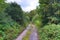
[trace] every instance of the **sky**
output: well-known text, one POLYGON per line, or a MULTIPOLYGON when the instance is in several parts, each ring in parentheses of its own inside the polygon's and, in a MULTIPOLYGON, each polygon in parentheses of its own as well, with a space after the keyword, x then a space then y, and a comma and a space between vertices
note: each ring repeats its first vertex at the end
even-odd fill
POLYGON ((8 3, 15 2, 20 5, 21 5, 23 11, 30 11, 36 9, 36 8, 39 4, 38 1, 40 0, 7 0, 6 2, 8 3))

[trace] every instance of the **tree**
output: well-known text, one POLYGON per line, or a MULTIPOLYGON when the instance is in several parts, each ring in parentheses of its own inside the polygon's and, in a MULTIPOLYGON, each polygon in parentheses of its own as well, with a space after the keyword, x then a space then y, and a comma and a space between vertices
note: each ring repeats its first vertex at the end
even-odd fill
POLYGON ((5 12, 9 14, 7 15, 10 15, 12 19, 19 23, 19 24, 23 24, 23 12, 21 8, 21 6, 14 2, 15 3, 10 3, 8 7, 7 7, 5 12))
MULTIPOLYGON (((58 5, 60 3, 58 2, 59 0, 39 0, 39 3, 40 5, 39 5, 39 13, 37 14, 42 15, 42 22, 44 26, 45 24, 49 23, 50 21, 52 21, 52 18, 50 19, 50 17, 56 17, 56 14, 55 13, 56 11, 60 10, 59 8, 60 8, 58 5), (54 6, 54 5, 56 5, 54 6)), ((55 22, 53 22, 54 24, 55 22)), ((54 21, 55 21, 55 20, 54 21)))
POLYGON ((29 12, 29 16, 31 22, 32 21, 34 16, 36 15, 36 10, 33 10, 29 12))
POLYGON ((1 13, 4 9, 5 11, 6 5, 5 0, 0 0, 0 11, 1 13))
POLYGON ((22 15, 24 15, 22 10, 20 6, 15 3, 11 3, 11 4, 3 2, 6 0, 0 0, 0 40, 12 40, 17 37, 17 35, 21 32, 22 32, 25 27, 21 27, 22 25, 21 26, 17 23, 18 22, 22 24, 24 24, 23 21, 23 17, 26 17, 22 15), (16 22, 16 21, 17 21, 17 22, 16 22))

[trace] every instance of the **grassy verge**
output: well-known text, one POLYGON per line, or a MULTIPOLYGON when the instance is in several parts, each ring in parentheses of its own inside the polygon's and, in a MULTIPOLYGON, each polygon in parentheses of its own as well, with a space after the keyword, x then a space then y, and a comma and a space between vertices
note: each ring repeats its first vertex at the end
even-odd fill
POLYGON ((26 35, 23 39, 24 40, 29 40, 30 35, 31 33, 31 29, 29 30, 28 31, 26 35))

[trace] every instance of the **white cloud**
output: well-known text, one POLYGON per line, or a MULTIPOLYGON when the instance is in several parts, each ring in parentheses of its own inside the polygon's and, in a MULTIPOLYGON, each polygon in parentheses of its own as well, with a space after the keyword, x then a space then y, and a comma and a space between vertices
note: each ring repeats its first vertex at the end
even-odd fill
POLYGON ((24 11, 30 11, 34 9, 36 9, 36 6, 38 6, 38 2, 39 0, 7 0, 8 3, 10 3, 10 2, 15 2, 21 5, 22 8, 24 11), (28 5, 28 6, 25 6, 25 5, 28 5), (22 3, 24 3, 22 4, 22 3), (26 4, 27 3, 27 4, 26 4), (23 5, 24 5, 24 6, 23 5))
POLYGON ((30 0, 28 1, 29 5, 29 7, 28 5, 25 9, 23 6, 23 10, 28 11, 32 11, 30 10, 36 9, 36 8, 39 4, 38 5, 38 0, 30 0), (31 3, 29 3, 29 2, 30 2, 31 3))

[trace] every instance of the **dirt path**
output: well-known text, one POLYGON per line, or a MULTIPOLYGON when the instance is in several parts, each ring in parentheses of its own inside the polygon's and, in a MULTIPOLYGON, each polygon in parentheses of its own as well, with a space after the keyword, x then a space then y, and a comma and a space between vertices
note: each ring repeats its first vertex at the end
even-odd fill
POLYGON ((29 24, 27 28, 25 29, 27 30, 25 30, 18 36, 16 40, 22 40, 26 35, 26 34, 30 28, 32 30, 31 33, 29 40, 38 40, 37 27, 36 29, 35 25, 31 25, 29 24), (32 27, 31 28, 31 26, 32 26, 32 27))
POLYGON ((18 36, 16 40, 22 40, 22 39, 26 34, 27 32, 30 28, 30 23, 27 28, 25 29, 27 30, 25 30, 18 36))
POLYGON ((38 37, 37 30, 33 24, 33 29, 31 35, 30 36, 30 40, 38 40, 38 37))

